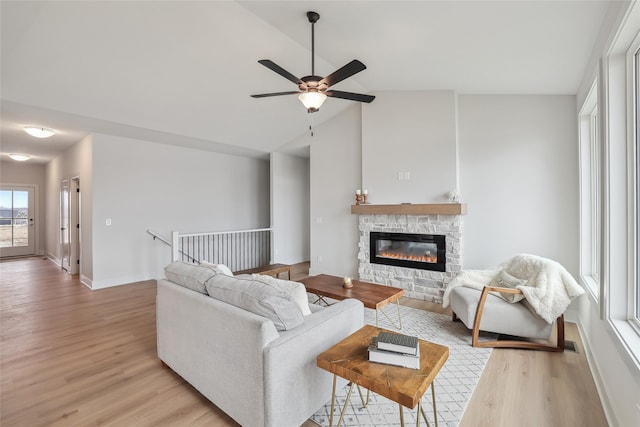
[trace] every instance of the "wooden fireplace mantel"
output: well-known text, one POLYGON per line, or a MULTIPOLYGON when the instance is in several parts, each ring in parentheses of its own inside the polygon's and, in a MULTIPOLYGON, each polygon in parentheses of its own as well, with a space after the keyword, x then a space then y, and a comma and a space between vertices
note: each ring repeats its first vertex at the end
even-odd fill
POLYGON ((383 214, 396 215, 394 214, 417 215, 463 215, 467 213, 467 205, 463 203, 444 203, 442 204, 398 204, 386 205, 364 204, 351 206, 351 213, 364 215, 383 214))

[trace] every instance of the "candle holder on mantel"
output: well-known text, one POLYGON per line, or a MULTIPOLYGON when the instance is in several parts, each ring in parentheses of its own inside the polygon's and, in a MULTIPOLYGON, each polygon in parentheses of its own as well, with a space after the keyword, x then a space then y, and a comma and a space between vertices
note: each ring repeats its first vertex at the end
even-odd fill
POLYGON ((362 204, 368 204, 368 195, 367 193, 363 193, 362 196, 362 204))

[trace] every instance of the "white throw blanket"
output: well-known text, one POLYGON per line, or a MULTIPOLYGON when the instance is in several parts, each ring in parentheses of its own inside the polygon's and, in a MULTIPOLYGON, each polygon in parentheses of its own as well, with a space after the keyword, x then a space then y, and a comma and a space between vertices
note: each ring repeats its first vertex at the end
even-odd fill
POLYGON ((558 317, 564 313, 572 299, 584 293, 584 289, 580 286, 566 269, 560 263, 534 255, 522 254, 513 257, 499 266, 484 270, 466 270, 457 275, 448 285, 443 296, 443 306, 447 307, 449 303, 449 293, 454 287, 463 286, 480 290, 489 285, 494 278, 503 270, 516 278, 524 280, 523 284, 515 287, 521 291, 532 308, 537 314, 550 324, 558 317))

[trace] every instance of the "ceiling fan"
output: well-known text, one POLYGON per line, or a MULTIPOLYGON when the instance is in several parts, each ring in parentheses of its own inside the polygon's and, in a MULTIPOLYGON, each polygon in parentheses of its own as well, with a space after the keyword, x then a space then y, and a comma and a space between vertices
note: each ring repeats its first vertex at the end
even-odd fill
POLYGON ((312 47, 311 66, 311 75, 306 76, 299 78, 295 76, 270 60, 266 59, 260 60, 258 62, 287 79, 298 85, 299 90, 251 95, 252 97, 257 98, 296 94, 307 109, 308 113, 312 113, 318 111, 320 107, 327 97, 331 97, 344 99, 361 102, 370 103, 375 99, 375 96, 356 93, 333 90, 330 87, 347 78, 367 68, 363 63, 357 60, 353 60, 344 66, 323 78, 315 75, 315 67, 314 24, 319 20, 320 16, 317 12, 310 11, 306 13, 311 26, 312 47))

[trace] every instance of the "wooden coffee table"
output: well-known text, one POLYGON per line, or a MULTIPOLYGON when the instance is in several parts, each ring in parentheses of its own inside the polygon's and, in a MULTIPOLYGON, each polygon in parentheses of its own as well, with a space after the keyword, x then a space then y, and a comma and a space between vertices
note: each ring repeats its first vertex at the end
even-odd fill
POLYGON ((329 304, 324 297, 340 300, 351 298, 358 299, 363 303, 365 307, 376 310, 376 326, 378 326, 378 312, 380 311, 395 327, 395 324, 381 308, 392 302, 396 302, 398 315, 399 329, 402 329, 399 300, 405 294, 403 289, 387 286, 356 280, 352 280, 353 288, 343 288, 343 278, 324 274, 314 276, 310 276, 299 281, 305 285, 307 292, 312 293, 318 296, 318 300, 328 305, 329 304))
POLYGON ((338 427, 342 420, 349 401, 354 384, 385 397, 399 404, 400 423, 404 427, 403 406, 413 409, 418 405, 417 416, 417 426, 420 422, 420 414, 428 422, 421 405, 421 399, 428 387, 431 386, 434 417, 436 427, 438 427, 434 380, 448 358, 449 352, 448 347, 418 339, 420 347, 420 369, 412 369, 371 362, 368 359, 368 347, 372 337, 377 336, 379 332, 384 330, 371 325, 367 325, 362 328, 318 356, 317 361, 317 366, 334 374, 330 420, 330 426, 333 426, 333 414, 335 399, 336 375, 351 382, 347 397, 338 422, 338 427))

